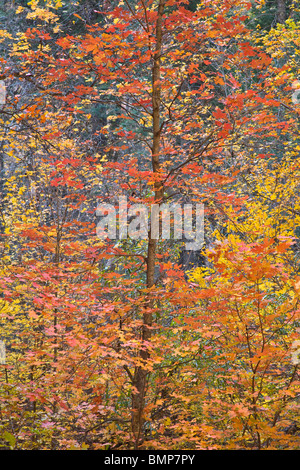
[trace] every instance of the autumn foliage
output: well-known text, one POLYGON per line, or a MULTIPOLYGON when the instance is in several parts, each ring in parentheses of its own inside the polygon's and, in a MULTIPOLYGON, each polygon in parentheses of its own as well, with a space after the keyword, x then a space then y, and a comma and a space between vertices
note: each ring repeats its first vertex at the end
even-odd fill
POLYGON ((299 100, 293 99, 298 86, 299 22, 289 19, 266 32, 252 28, 253 4, 247 1, 199 1, 194 9, 187 0, 129 0, 99 3, 85 18, 79 9, 72 12, 74 28, 64 21, 65 1, 32 1, 25 6, 16 6, 15 14, 24 19, 19 32, 1 31, 0 79, 6 84, 7 97, 0 110, 1 159, 0 338, 5 343, 6 359, 0 366, 0 443, 3 448, 36 450, 96 449, 248 449, 299 449, 299 302, 300 296, 299 253, 300 219, 299 100), (97 207, 105 202, 117 205, 120 194, 127 197, 128 205, 173 202, 205 205, 205 243, 200 253, 203 262, 187 266, 182 262, 183 240, 151 239, 151 229, 146 239, 101 240, 97 235, 97 207))

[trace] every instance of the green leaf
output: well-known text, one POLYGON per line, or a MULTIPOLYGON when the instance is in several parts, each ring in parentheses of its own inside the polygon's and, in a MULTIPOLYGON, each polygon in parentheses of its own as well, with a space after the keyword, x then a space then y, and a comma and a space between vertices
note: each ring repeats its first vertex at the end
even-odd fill
POLYGON ((11 450, 12 449, 14 448, 16 443, 16 439, 13 434, 9 433, 10 432, 5 431, 2 436, 7 442, 9 442, 11 450))

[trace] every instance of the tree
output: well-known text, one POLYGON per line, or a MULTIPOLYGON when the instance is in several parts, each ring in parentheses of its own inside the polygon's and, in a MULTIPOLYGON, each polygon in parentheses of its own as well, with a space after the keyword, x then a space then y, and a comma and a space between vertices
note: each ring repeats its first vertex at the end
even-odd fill
MULTIPOLYGON (((292 238, 298 223, 298 208, 293 207, 297 185, 297 105, 291 105, 283 77, 295 77, 275 60, 279 36, 274 32, 259 38, 246 28, 252 5, 247 2, 198 2, 198 8, 188 2, 173 0, 126 1, 91 12, 90 8, 75 11, 76 28, 68 27, 68 34, 59 34, 62 2, 44 2, 44 8, 33 1, 27 19, 33 23, 12 46, 11 61, 3 66, 2 79, 27 83, 26 95, 10 97, 2 112, 7 118, 7 150, 12 161, 22 161, 7 178, 5 221, 6 252, 1 265, 3 297, 1 331, 10 345, 9 364, 4 370, 2 397, 2 440, 15 448, 161 448, 284 448, 297 445, 296 438, 285 430, 295 425, 291 405, 297 399, 297 360, 294 352, 297 335, 298 295, 297 258, 292 238), (204 204, 206 224, 206 266, 184 274, 178 263, 178 251, 184 241, 162 240, 150 230, 158 224, 158 215, 151 220, 144 238, 98 239, 96 228, 102 203, 116 203, 121 195, 141 210, 166 202, 204 204), (95 131, 101 138, 101 153, 95 155, 88 129, 93 107, 104 106, 106 117, 95 131), (282 220, 287 210, 296 214, 294 225, 282 220), (279 209, 274 202, 274 195, 280 199, 279 209)), ((115 226, 121 232, 121 215, 115 226)))

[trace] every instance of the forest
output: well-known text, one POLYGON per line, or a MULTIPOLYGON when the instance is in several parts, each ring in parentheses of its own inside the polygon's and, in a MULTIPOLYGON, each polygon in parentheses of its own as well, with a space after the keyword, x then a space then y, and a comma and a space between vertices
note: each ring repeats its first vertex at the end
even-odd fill
POLYGON ((300 2, 291 0, 0 0, 0 450, 196 451, 209 450, 300 450, 299 377, 300 343, 300 2))

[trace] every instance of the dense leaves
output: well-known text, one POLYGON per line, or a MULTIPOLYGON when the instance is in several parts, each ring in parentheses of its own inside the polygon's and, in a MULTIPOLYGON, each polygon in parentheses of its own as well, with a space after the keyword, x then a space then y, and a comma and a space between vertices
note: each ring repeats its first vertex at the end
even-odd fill
POLYGON ((6 29, 1 31, 0 77, 7 95, 0 108, 1 233, 0 246, 0 339, 5 343, 5 360, 0 366, 0 445, 7 449, 286 449, 299 449, 299 298, 300 294, 299 251, 300 218, 299 177, 299 13, 295 2, 210 1, 142 0, 72 2, 31 0, 16 2, 6 14, 6 29), (204 205, 204 246, 187 252, 184 240, 174 237, 175 225, 166 239, 153 236, 151 222, 143 237, 134 237, 134 203, 143 211, 158 203, 204 205), (121 210, 129 211, 127 236, 99 238, 99 222, 108 203, 116 208, 116 234, 123 232, 121 210))

